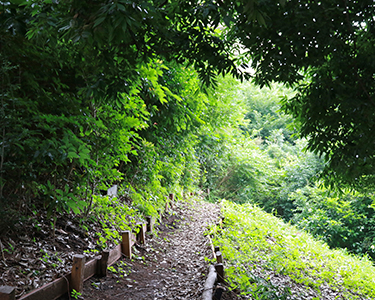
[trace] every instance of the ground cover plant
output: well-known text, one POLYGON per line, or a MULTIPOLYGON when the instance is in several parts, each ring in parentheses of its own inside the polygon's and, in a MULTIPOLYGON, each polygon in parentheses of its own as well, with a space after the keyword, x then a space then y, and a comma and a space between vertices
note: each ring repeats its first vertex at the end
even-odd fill
MULTIPOLYGON (((222 205, 222 212, 224 219, 223 228, 217 227, 212 228, 211 233, 215 232, 213 242, 220 247, 227 263, 226 270, 227 277, 230 287, 240 289, 243 293, 255 295, 260 299, 281 299, 279 298, 262 298, 261 294, 267 284, 272 286, 269 282, 269 278, 262 278, 254 275, 254 271, 258 265, 277 274, 289 276, 293 282, 301 284, 321 293, 327 286, 331 289, 338 291, 344 299, 371 298, 375 297, 375 269, 371 261, 365 257, 358 257, 348 253, 344 250, 332 250, 326 243, 315 239, 309 234, 304 232, 251 204, 237 204, 223 200, 222 205)), ((274 288, 275 297, 288 296, 288 290, 281 291, 274 288)), ((269 287, 266 291, 270 293, 269 287)))

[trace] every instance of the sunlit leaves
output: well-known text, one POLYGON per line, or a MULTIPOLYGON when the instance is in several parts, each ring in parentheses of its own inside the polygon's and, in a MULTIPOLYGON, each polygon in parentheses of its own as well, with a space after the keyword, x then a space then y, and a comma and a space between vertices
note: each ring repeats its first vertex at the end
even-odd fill
POLYGON ((245 294, 256 295, 257 287, 271 283, 267 280, 266 274, 271 270, 273 275, 280 274, 288 276, 292 281, 310 287, 319 292, 323 286, 328 287, 334 291, 345 291, 347 298, 355 298, 359 294, 369 298, 374 296, 372 276, 375 272, 373 265, 368 259, 354 257, 341 250, 332 250, 325 244, 312 238, 309 234, 298 230, 294 227, 281 221, 274 216, 266 213, 259 208, 250 204, 238 205, 223 200, 222 212, 225 216, 223 227, 215 236, 214 240, 219 246, 228 265, 228 280, 232 288, 241 288, 245 294), (263 281, 255 281, 254 277, 263 277, 263 281))

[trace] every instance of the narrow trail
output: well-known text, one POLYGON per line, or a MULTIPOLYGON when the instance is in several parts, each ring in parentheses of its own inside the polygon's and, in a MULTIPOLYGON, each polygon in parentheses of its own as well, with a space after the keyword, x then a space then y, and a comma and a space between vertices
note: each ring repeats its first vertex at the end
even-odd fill
MULTIPOLYGON (((133 247, 135 255, 133 259, 122 258, 112 267, 107 278, 92 278, 85 282, 82 299, 107 299, 111 300, 120 299, 138 300, 143 299, 200 299, 203 291, 203 287, 208 270, 208 264, 204 257, 212 258, 212 254, 208 239, 204 236, 204 232, 209 224, 215 223, 218 219, 219 213, 218 205, 202 201, 193 201, 189 202, 177 202, 168 216, 164 218, 162 223, 159 227, 156 235, 146 237, 146 245, 137 245, 133 247)), ((222 299, 232 299, 230 294, 222 296, 222 299)))

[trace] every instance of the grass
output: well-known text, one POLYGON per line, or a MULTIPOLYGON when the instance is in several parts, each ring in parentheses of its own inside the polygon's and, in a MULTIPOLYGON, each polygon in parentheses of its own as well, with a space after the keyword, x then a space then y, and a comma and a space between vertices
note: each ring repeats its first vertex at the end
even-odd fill
MULTIPOLYGON (((286 223, 274 216, 263 211, 258 207, 251 204, 238 205, 227 201, 222 201, 222 213, 225 218, 225 222, 222 230, 218 226, 212 229, 214 243, 220 247, 227 264, 226 269, 228 281, 232 287, 239 289, 246 294, 253 294, 259 290, 260 286, 265 287, 265 282, 270 285, 269 281, 255 277, 252 271, 261 264, 262 268, 281 274, 289 276, 294 282, 299 283, 319 291, 323 285, 342 292, 345 299, 355 299, 359 296, 375 298, 375 269, 372 262, 366 257, 358 257, 348 253, 344 250, 334 250, 329 248, 327 244, 296 228, 286 223)), ((268 295, 262 298, 258 292, 258 299, 282 299, 281 294, 286 300, 287 290, 280 292, 280 288, 271 286, 266 290, 275 296, 268 295)))

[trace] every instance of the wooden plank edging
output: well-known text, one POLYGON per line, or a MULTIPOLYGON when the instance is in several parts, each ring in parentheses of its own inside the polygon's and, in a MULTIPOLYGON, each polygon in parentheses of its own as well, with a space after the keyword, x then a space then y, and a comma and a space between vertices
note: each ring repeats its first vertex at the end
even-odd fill
POLYGON ((32 300, 49 299, 54 300, 58 298, 68 292, 70 285, 71 279, 71 275, 69 272, 69 274, 63 277, 57 279, 43 286, 36 289, 25 295, 20 298, 20 300, 32 300))
MULTIPOLYGON (((101 275, 104 271, 102 265, 100 267, 102 256, 98 256, 80 266, 78 274, 73 274, 74 280, 72 280, 72 272, 66 275, 42 286, 21 297, 19 300, 38 300, 42 299, 51 300, 55 300, 74 289, 80 291, 76 289, 82 289, 82 283, 97 274, 101 275), (74 285, 78 283, 78 287, 74 285), (81 280, 78 278, 84 278, 81 280)), ((106 265, 107 267, 113 264, 124 254, 127 255, 122 250, 122 243, 110 250, 104 255, 108 255, 106 265)), ((137 237, 131 232, 129 230, 127 236, 129 237, 128 244, 130 247, 130 259, 131 257, 131 247, 137 242, 137 237)), ((84 261, 84 255, 77 255, 74 257, 78 257, 84 261)), ((5 292, 0 294, 0 300, 3 300, 2 296, 6 297, 5 292)), ((141 224, 142 229, 146 229, 146 224, 141 224)), ((14 298, 7 297, 9 298, 4 298, 4 300, 14 300, 14 298)), ((6 287, 0 286, 0 293, 1 289, 6 290, 6 287)), ((76 267, 74 263, 72 269, 76 267)), ((143 230, 139 231, 144 234, 143 230)))
POLYGON ((122 255, 121 248, 121 244, 118 245, 110 251, 108 259, 108 266, 110 266, 116 262, 122 255))
MULTIPOLYGON (((153 232, 155 221, 155 217, 150 216, 146 216, 147 223, 143 224, 144 223, 137 224, 140 230, 136 237, 131 231, 124 235, 128 238, 127 242, 123 239, 121 243, 117 245, 111 250, 104 250, 101 255, 85 263, 86 258, 82 255, 75 255, 72 270, 72 272, 65 275, 29 292, 18 299, 21 300, 38 300, 42 299, 49 300, 55 300, 67 293, 71 293, 70 292, 74 286, 77 291, 83 289, 83 282, 95 275, 103 276, 107 276, 107 268, 116 262, 124 254, 124 244, 127 245, 128 255, 127 255, 131 260, 131 247, 138 241, 141 243, 145 244, 145 231, 153 232), (79 257, 79 267, 77 267, 77 257, 79 257), (76 274, 73 270, 76 267, 76 274)), ((15 294, 16 288, 11 286, 0 286, 0 300, 15 300, 15 294)), ((169 199, 174 200, 174 194, 169 194, 169 199)))
POLYGON ((98 270, 98 266, 101 256, 99 256, 85 263, 83 270, 83 278, 85 282, 87 280, 96 274, 98 270))

